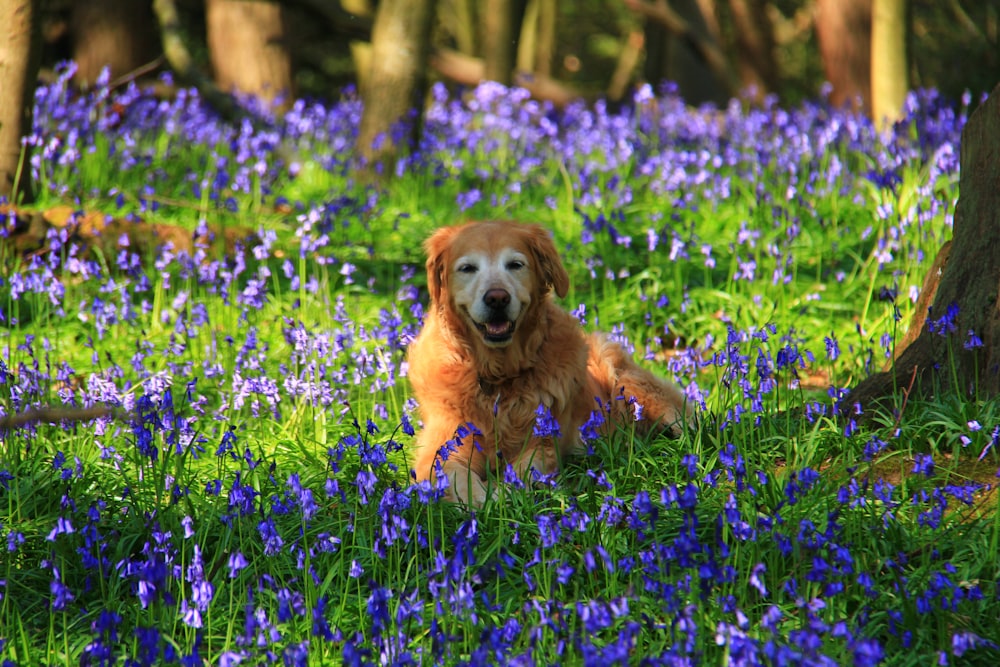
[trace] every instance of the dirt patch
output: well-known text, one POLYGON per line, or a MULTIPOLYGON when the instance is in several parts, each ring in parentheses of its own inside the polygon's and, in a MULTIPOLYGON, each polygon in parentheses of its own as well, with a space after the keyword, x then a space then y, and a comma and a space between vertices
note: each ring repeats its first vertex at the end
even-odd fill
POLYGON ((0 209, 0 218, 7 232, 0 243, 8 256, 12 253, 22 257, 50 253, 48 237, 51 229, 66 229, 69 233, 68 242, 77 244, 81 250, 81 256, 90 256, 97 250, 107 257, 114 257, 125 245, 145 259, 157 256, 162 248, 171 245, 175 253, 185 252, 193 255, 196 246, 205 246, 211 256, 232 255, 239 243, 251 243, 256 237, 255 232, 249 228, 237 226, 210 226, 207 234, 197 235, 189 229, 177 225, 116 217, 97 211, 83 211, 67 205, 40 211, 21 209, 11 210, 11 206, 3 205, 0 209))

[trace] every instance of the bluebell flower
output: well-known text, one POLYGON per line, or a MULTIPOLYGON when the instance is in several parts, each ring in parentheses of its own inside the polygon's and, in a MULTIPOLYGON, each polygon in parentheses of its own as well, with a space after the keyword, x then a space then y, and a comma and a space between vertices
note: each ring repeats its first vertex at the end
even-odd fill
POLYGON ((944 315, 937 319, 932 318, 932 313, 928 312, 927 325, 932 332, 942 336, 947 336, 957 330, 957 325, 956 321, 959 313, 959 308, 958 304, 953 302, 948 306, 944 315))
POLYGON ((51 598, 50 603, 53 610, 58 611, 65 611, 68 607, 70 603, 74 601, 76 597, 66 584, 62 580, 61 573, 58 567, 52 567, 52 579, 50 582, 50 588, 51 598))
POLYGON ((264 545, 264 554, 267 556, 273 556, 278 554, 284 544, 284 541, 279 534, 276 526, 272 517, 269 517, 258 523, 258 531, 261 539, 264 545))
POLYGON ((551 413, 548 407, 543 404, 539 404, 535 413, 535 422, 533 428, 533 436, 541 438, 559 438, 561 434, 560 426, 551 413))
POLYGON ((974 331, 970 329, 968 332, 968 337, 963 346, 966 350, 970 350, 978 348, 983 347, 984 344, 982 340, 976 335, 974 331))
POLYGON ((59 534, 71 534, 76 532, 70 520, 61 516, 57 518, 56 524, 46 537, 47 541, 54 542, 59 534))
POLYGON ((914 456, 914 462, 913 473, 921 474, 928 478, 934 476, 935 464, 932 456, 918 453, 914 456))

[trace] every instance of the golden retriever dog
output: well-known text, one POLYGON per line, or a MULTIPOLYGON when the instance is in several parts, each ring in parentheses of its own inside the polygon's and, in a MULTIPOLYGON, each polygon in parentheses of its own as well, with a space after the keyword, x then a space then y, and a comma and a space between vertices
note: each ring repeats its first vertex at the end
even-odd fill
POLYGON ((586 335, 575 318, 556 305, 550 293, 565 297, 570 281, 548 231, 540 226, 507 221, 472 222, 436 231, 425 244, 427 277, 431 301, 421 332, 408 347, 409 375, 424 425, 417 438, 413 473, 417 481, 447 478, 449 499, 480 507, 490 495, 489 474, 512 464, 521 480, 531 483, 531 469, 543 474, 556 473, 564 457, 581 448, 580 428, 596 413, 605 419, 604 433, 614 421, 640 419, 639 426, 647 431, 654 429, 677 435, 691 415, 681 390, 638 366, 621 346, 598 334, 586 335))

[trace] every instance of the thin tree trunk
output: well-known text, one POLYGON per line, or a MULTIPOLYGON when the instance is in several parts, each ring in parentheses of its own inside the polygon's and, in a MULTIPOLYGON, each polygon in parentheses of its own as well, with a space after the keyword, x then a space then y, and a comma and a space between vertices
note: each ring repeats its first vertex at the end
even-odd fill
POLYGON ((647 79, 655 84, 664 79, 675 81, 682 95, 689 104, 700 104, 706 102, 723 103, 736 92, 728 62, 719 45, 712 39, 700 5, 696 0, 681 0, 672 4, 664 0, 625 0, 628 8, 646 17, 645 44, 647 55, 644 73, 647 79))
POLYGON ((730 7, 734 24, 739 57, 738 62, 741 84, 744 88, 756 87, 758 98, 769 92, 777 92, 780 87, 778 68, 774 50, 775 45, 773 27, 766 13, 766 7, 763 0, 730 0, 730 7))
MULTIPOLYGON (((429 43, 429 34, 434 5, 433 0, 384 0, 379 4, 373 28, 371 68, 362 95, 364 106, 358 138, 358 148, 370 173, 378 173, 395 157, 397 143, 404 137, 393 133, 400 123, 413 122, 421 112, 429 43)), ((415 121, 411 128, 418 128, 415 121)))
POLYGON ((536 71, 536 65, 538 34, 538 0, 528 0, 525 11, 523 20, 520 25, 515 62, 515 71, 521 73, 532 73, 536 71))
POLYGON ((556 51, 557 21, 557 0, 538 0, 538 28, 535 65, 535 72, 544 77, 552 77, 552 66, 556 51))
POLYGON ((906 95, 908 90, 908 72, 906 46, 906 35, 908 27, 907 0, 873 0, 872 11, 871 61, 872 117, 877 124, 893 123, 901 119, 906 95))
POLYGON ((830 102, 835 106, 850 106, 856 110, 870 110, 871 86, 870 80, 871 20, 872 0, 816 0, 816 30, 825 76, 831 85, 830 102))
POLYGON ((457 48, 461 53, 471 56, 476 54, 477 43, 476 34, 476 18, 474 8, 471 3, 475 0, 452 0, 451 14, 453 18, 453 23, 450 27, 455 39, 457 48))
POLYGON ((638 30, 632 30, 626 37, 617 61, 616 66, 609 83, 607 90, 607 97, 613 101, 621 101, 625 96, 639 61, 644 41, 643 33, 638 30))
POLYGON ((485 64, 485 78, 508 86, 512 83, 520 31, 526 6, 526 0, 483 0, 482 11, 480 16, 482 53, 485 64))
POLYGON ((225 91, 235 91, 259 97, 269 102, 282 98, 287 105, 293 96, 292 66, 288 46, 286 25, 281 4, 268 0, 206 0, 206 26, 210 57, 218 86, 225 91))
POLYGON ((237 105, 231 95, 222 92, 214 82, 201 74, 196 66, 182 35, 178 12, 174 0, 153 0, 153 8, 156 15, 165 57, 169 65, 180 80, 197 88, 203 99, 227 120, 234 121, 246 117, 246 113, 237 105))
POLYGON ((22 148, 22 138, 31 132, 34 93, 39 66, 40 26, 36 3, 31 0, 0 0, 0 119, 0 195, 13 201, 33 199, 34 194, 27 148, 22 148))

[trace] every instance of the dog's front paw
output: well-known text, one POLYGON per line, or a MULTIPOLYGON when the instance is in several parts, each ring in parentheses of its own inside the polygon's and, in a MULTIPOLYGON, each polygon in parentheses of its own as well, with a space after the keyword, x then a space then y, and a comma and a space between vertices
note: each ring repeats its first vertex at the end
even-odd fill
POLYGON ((479 509, 490 499, 494 497, 496 490, 487 486, 483 479, 473 471, 464 467, 453 469, 445 469, 449 482, 447 499, 464 505, 472 509, 479 509))

